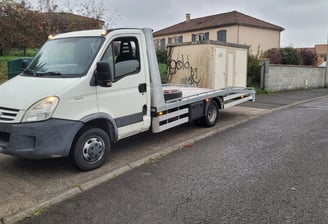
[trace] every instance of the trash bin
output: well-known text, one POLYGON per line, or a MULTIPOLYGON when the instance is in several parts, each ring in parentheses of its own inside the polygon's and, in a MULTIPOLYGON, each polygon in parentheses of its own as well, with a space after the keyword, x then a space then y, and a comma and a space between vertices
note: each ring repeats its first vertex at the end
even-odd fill
POLYGON ((7 64, 8 68, 8 79, 10 79, 19 74, 23 71, 24 67, 26 67, 32 60, 34 58, 30 57, 22 57, 24 58, 19 58, 11 60, 9 60, 7 64), (25 63, 25 66, 24 65, 25 63))

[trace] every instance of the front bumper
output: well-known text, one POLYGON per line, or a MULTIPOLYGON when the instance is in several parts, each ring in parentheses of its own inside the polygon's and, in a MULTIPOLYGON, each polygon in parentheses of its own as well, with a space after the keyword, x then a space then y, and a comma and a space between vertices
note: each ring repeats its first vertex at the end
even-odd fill
POLYGON ((81 122, 56 119, 51 119, 46 121, 31 123, 20 123, 16 124, 6 123, 0 123, 0 152, 3 153, 19 157, 31 159, 41 159, 68 156, 73 141, 76 134, 83 125, 81 122))

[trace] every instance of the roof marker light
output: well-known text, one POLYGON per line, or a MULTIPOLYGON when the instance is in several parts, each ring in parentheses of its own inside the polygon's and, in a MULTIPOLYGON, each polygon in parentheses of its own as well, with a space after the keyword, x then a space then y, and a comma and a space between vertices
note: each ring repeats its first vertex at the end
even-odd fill
POLYGON ((105 30, 104 29, 101 33, 101 36, 106 36, 108 32, 105 30))
POLYGON ((48 36, 48 40, 52 40, 54 37, 55 36, 51 34, 48 36))

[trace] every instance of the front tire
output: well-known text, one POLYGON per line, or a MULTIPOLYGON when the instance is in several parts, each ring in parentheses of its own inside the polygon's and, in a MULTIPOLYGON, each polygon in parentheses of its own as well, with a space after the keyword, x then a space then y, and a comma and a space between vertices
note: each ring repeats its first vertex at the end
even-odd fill
POLYGON ((97 168, 103 165, 107 158, 111 148, 111 142, 109 137, 107 133, 103 130, 99 128, 89 128, 81 131, 76 140, 74 145, 73 152, 72 156, 74 161, 78 168, 84 171, 92 170, 97 168))

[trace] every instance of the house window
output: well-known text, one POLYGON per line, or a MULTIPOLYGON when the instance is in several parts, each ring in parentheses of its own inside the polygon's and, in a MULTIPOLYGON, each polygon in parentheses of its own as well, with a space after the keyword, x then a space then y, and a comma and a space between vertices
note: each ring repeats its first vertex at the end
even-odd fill
POLYGON ((165 48, 165 38, 164 38, 160 40, 160 48, 163 49, 165 48))
POLYGON ((221 30, 217 32, 217 41, 223 42, 227 42, 227 31, 225 30, 221 30))
POLYGON ((173 37, 169 37, 168 40, 168 44, 172 44, 183 43, 183 36, 175 36, 173 37))
POLYGON ((178 36, 176 37, 175 38, 175 43, 183 43, 183 36, 178 36))
POLYGON ((192 34, 192 42, 203 41, 209 40, 209 32, 205 32, 207 33, 202 33, 192 34))

